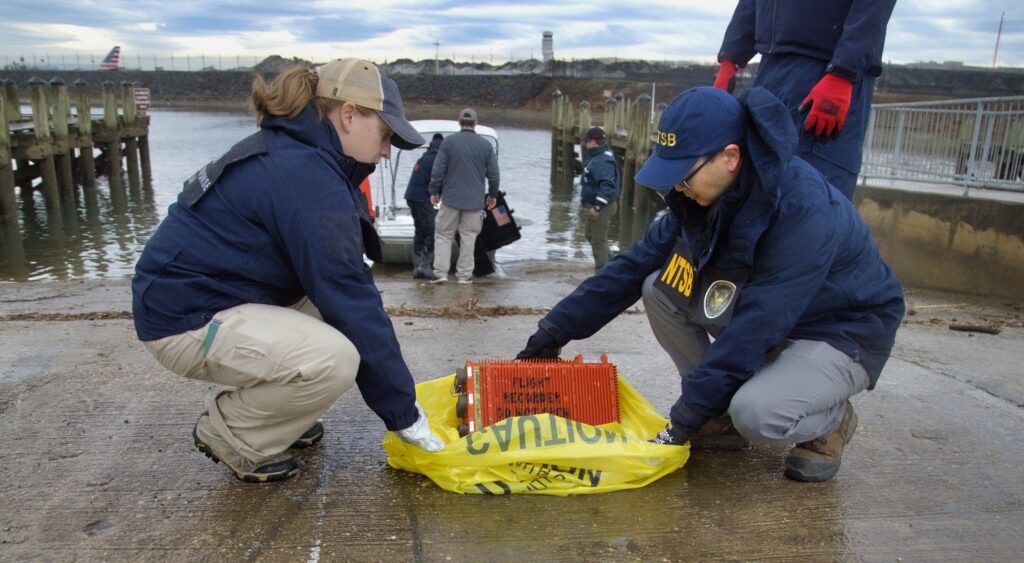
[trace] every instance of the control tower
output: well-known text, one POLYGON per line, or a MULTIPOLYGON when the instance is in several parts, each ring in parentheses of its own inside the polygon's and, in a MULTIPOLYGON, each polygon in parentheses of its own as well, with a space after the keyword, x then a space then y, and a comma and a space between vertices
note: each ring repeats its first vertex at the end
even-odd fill
POLYGON ((550 31, 543 31, 542 48, 542 54, 543 62, 546 63, 551 62, 553 58, 553 33, 550 31))

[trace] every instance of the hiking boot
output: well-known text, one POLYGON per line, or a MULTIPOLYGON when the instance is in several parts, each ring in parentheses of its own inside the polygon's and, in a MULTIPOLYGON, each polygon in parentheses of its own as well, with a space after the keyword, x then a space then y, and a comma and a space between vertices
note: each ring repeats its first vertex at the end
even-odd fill
POLYGON ((208 415, 204 414, 199 419, 193 431, 194 442, 196 447, 215 462, 224 462, 234 473, 237 478, 246 482, 255 483, 278 481, 288 478, 298 471, 298 464, 293 457, 282 453, 260 462, 253 462, 236 452, 232 446, 216 432, 211 423, 208 415))
POLYGON ((831 479, 839 470, 844 447, 849 442, 856 430, 858 423, 858 418, 851 404, 847 401, 843 420, 837 429, 830 433, 810 441, 798 444, 791 450, 785 461, 785 476, 796 481, 809 482, 818 482, 831 479))
POLYGON ((692 449, 716 450, 721 451, 736 451, 750 447, 750 441, 737 432, 729 415, 710 419, 690 441, 692 449))
POLYGON ((324 432, 324 427, 320 421, 316 421, 314 425, 297 439, 290 447, 294 449, 302 449, 316 445, 323 438, 324 432))

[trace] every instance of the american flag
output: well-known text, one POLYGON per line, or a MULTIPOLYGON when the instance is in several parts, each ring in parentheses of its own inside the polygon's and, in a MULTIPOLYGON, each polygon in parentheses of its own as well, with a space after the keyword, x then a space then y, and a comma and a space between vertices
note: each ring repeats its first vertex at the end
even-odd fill
POLYGON ((504 226, 510 223, 511 221, 510 217, 506 211, 504 206, 497 206, 490 210, 498 226, 504 226))

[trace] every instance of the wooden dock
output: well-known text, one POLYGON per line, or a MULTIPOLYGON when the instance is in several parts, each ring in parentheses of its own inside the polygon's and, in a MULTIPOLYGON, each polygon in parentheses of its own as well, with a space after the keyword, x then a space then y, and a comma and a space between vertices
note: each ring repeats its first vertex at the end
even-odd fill
POLYGON ((30 200, 37 189, 43 196, 50 236, 61 236, 77 223, 78 204, 82 199, 94 209, 97 196, 97 176, 107 175, 111 201, 116 211, 124 208, 127 200, 125 176, 128 190, 151 189, 151 172, 148 140, 149 116, 136 108, 135 84, 104 82, 102 90, 102 107, 95 112, 90 105, 90 94, 87 84, 80 79, 74 83, 74 109, 68 86, 59 78, 48 82, 33 77, 28 83, 31 94, 31 113, 23 116, 15 82, 7 79, 0 80, 0 116, 5 124, 0 129, 0 223, 6 251, 17 253, 22 244, 16 198, 20 191, 22 201, 30 200))
MULTIPOLYGON (((622 250, 640 238, 653 218, 665 205, 656 192, 636 183, 633 177, 650 155, 654 142, 654 134, 665 104, 659 104, 652 113, 652 98, 645 94, 631 101, 620 93, 606 99, 601 127, 606 131, 609 146, 615 154, 619 167, 621 182, 617 238, 622 250)), ((586 150, 581 146, 581 137, 593 124, 589 102, 583 101, 575 109, 568 98, 556 89, 553 93, 552 114, 551 181, 552 189, 557 192, 572 191, 577 154, 582 157, 586 150)))

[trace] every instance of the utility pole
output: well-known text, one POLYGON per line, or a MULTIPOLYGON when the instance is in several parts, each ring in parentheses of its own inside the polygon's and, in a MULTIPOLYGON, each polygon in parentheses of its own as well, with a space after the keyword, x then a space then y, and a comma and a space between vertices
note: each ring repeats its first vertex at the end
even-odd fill
POLYGON ((1000 20, 995 47, 992 66, 993 70, 995 70, 1000 42, 1001 34, 1002 33, 1005 15, 1005 11, 1003 11, 1000 20))
POLYGON ((435 75, 439 75, 439 47, 440 43, 436 41, 434 42, 435 50, 435 75))

